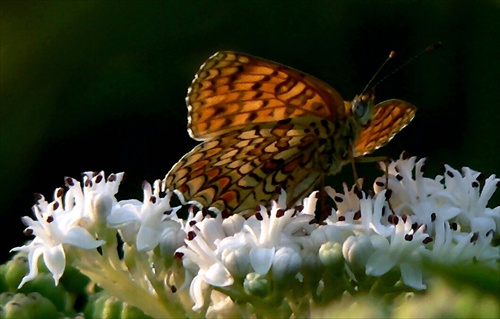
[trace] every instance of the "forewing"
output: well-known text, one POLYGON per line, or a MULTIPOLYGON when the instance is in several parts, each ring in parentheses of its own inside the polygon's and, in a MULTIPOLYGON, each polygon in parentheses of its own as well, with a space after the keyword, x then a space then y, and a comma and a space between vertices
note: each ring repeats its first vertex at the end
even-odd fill
POLYGON ((385 145, 400 131, 411 122, 415 115, 416 107, 402 100, 392 99, 380 103, 375 106, 373 120, 365 127, 364 127, 355 145, 355 152, 357 157, 368 154, 385 145))
POLYGON ((187 96, 186 101, 188 108, 188 129, 191 137, 198 140, 203 140, 251 125, 304 116, 308 115, 331 120, 336 118, 338 112, 343 112, 344 106, 343 99, 335 90, 322 81, 301 72, 274 62, 244 54, 229 52, 218 52, 207 60, 201 67, 194 79, 187 96))
POLYGON ((313 158, 317 140, 314 135, 305 132, 289 121, 282 121, 271 125, 264 124, 236 131, 231 131, 220 136, 216 139, 203 142, 188 153, 177 163, 167 175, 164 181, 164 187, 175 191, 183 203, 192 203, 219 212, 226 210, 229 214, 254 212, 257 204, 267 205, 271 199, 276 199, 280 188, 286 189, 287 193, 289 206, 294 204, 313 189, 322 175, 320 171, 314 168, 313 158))

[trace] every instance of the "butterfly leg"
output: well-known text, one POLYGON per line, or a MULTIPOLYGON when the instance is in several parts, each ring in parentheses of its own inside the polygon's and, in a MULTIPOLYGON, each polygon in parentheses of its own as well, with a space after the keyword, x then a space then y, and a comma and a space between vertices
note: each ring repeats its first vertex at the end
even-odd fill
POLYGON ((351 164, 353 173, 354 181, 355 182, 357 187, 360 188, 361 185, 358 184, 358 176, 356 168, 356 164, 354 163, 358 160, 353 156, 350 156, 351 160, 351 164))

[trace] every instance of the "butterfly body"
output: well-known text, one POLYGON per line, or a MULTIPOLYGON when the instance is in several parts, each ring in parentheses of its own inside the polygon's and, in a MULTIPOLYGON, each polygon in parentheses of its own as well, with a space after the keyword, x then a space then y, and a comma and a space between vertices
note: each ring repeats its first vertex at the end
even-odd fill
POLYGON ((229 52, 218 52, 202 65, 189 89, 186 100, 188 107, 188 130, 191 137, 202 142, 175 164, 164 180, 164 187, 173 190, 183 202, 192 203, 218 212, 243 213, 254 211, 257 204, 266 204, 278 196, 277 189, 285 189, 288 197, 288 205, 292 205, 311 192, 316 184, 327 174, 335 174, 354 157, 364 155, 385 144, 414 117, 415 107, 403 101, 391 100, 381 103, 379 107, 373 105, 374 95, 372 91, 356 97, 352 102, 345 102, 335 90, 325 83, 309 75, 276 63, 244 54, 229 52))

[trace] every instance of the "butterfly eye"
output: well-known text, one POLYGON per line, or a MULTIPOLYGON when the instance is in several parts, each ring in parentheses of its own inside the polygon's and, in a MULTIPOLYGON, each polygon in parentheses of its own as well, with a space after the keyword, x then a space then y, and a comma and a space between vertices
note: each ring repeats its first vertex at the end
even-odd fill
POLYGON ((352 104, 352 112, 354 115, 362 125, 366 125, 370 120, 371 118, 370 113, 371 101, 362 97, 356 98, 355 98, 352 104))

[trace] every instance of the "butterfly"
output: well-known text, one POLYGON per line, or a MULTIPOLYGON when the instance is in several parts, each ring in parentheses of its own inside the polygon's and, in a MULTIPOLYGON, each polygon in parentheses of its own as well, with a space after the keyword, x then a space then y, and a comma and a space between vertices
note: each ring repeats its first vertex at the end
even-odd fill
POLYGON ((374 88, 367 89, 350 101, 344 101, 338 92, 330 86, 317 78, 281 64, 246 54, 224 51, 215 53, 201 66, 188 90, 186 101, 188 109, 188 131, 191 137, 201 143, 181 158, 168 173, 163 181, 164 190, 174 191, 183 204, 194 204, 217 213, 234 214, 248 214, 254 212, 258 204, 266 205, 278 197, 280 189, 286 190, 287 205, 291 207, 311 192, 324 176, 338 173, 344 165, 385 145, 414 118, 416 107, 402 100, 393 99, 374 104, 374 88))

